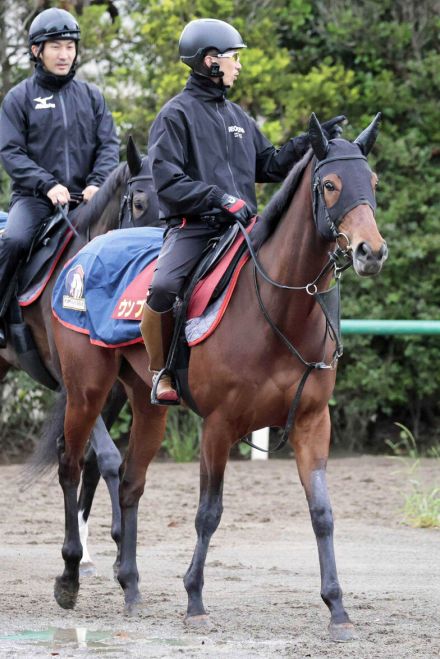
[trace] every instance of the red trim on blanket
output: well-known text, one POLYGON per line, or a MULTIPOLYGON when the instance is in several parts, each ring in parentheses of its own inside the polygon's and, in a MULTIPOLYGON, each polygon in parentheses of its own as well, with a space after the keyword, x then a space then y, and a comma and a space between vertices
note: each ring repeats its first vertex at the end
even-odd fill
POLYGON ((105 342, 97 340, 91 338, 89 330, 82 328, 67 322, 61 319, 52 307, 52 314, 60 324, 69 329, 78 333, 84 334, 89 336, 89 340, 91 344, 106 348, 115 349, 124 347, 138 343, 144 342, 142 336, 136 338, 129 341, 117 344, 106 344, 105 342))

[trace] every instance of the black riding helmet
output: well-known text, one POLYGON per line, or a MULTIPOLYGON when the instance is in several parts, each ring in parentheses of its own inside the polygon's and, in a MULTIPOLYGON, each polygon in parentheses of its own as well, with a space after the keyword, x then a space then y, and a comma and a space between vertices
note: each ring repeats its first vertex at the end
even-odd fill
POLYGON ((29 39, 30 57, 35 62, 37 58, 32 54, 31 45, 43 45, 46 41, 59 39, 72 40, 78 42, 80 39, 80 28, 75 18, 68 12, 62 9, 54 8, 50 8, 40 13, 32 22, 29 31, 29 39))
POLYGON ((214 49, 221 54, 231 50, 236 50, 246 48, 242 38, 238 31, 229 24, 223 21, 215 19, 196 19, 187 24, 182 32, 179 42, 179 53, 181 61, 186 64, 195 71, 199 68, 207 51, 214 49))

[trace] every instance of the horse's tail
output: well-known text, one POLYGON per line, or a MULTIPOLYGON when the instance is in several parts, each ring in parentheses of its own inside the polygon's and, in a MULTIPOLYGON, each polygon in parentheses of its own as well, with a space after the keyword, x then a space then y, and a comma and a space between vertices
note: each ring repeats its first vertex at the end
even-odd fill
POLYGON ((24 487, 31 485, 34 481, 51 471, 58 461, 59 442, 63 440, 66 403, 66 393, 63 388, 57 395, 54 403, 43 425, 41 433, 41 438, 36 447, 33 453, 29 459, 20 479, 24 487))

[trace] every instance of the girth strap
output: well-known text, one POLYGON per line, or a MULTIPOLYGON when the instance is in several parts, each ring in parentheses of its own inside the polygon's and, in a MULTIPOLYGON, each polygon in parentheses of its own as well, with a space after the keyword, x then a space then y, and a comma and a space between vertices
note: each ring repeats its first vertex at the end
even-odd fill
POLYGON ((285 427, 284 426, 283 434, 278 444, 272 449, 264 449, 255 445, 245 437, 240 440, 253 448, 254 448, 263 452, 272 453, 279 451, 286 445, 291 431, 294 426, 296 413, 304 387, 309 375, 318 366, 315 364, 308 364, 302 376, 295 395, 290 406, 285 427))

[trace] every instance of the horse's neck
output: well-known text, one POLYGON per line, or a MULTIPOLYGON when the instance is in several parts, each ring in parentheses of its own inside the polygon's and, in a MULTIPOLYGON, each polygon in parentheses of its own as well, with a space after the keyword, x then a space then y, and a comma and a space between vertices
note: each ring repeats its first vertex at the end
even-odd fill
MULTIPOLYGON (((260 250, 261 260, 270 276, 277 282, 291 286, 303 286, 315 280, 328 258, 329 244, 320 237, 316 230, 313 218, 311 191, 311 164, 306 168, 299 185, 284 215, 280 220, 272 236, 260 250)), ((322 283, 326 283, 325 278, 322 283)))
POLYGON ((118 188, 111 200, 99 217, 90 228, 90 239, 107 232, 118 228, 118 222, 121 199, 122 191, 122 184, 120 189, 118 188))

